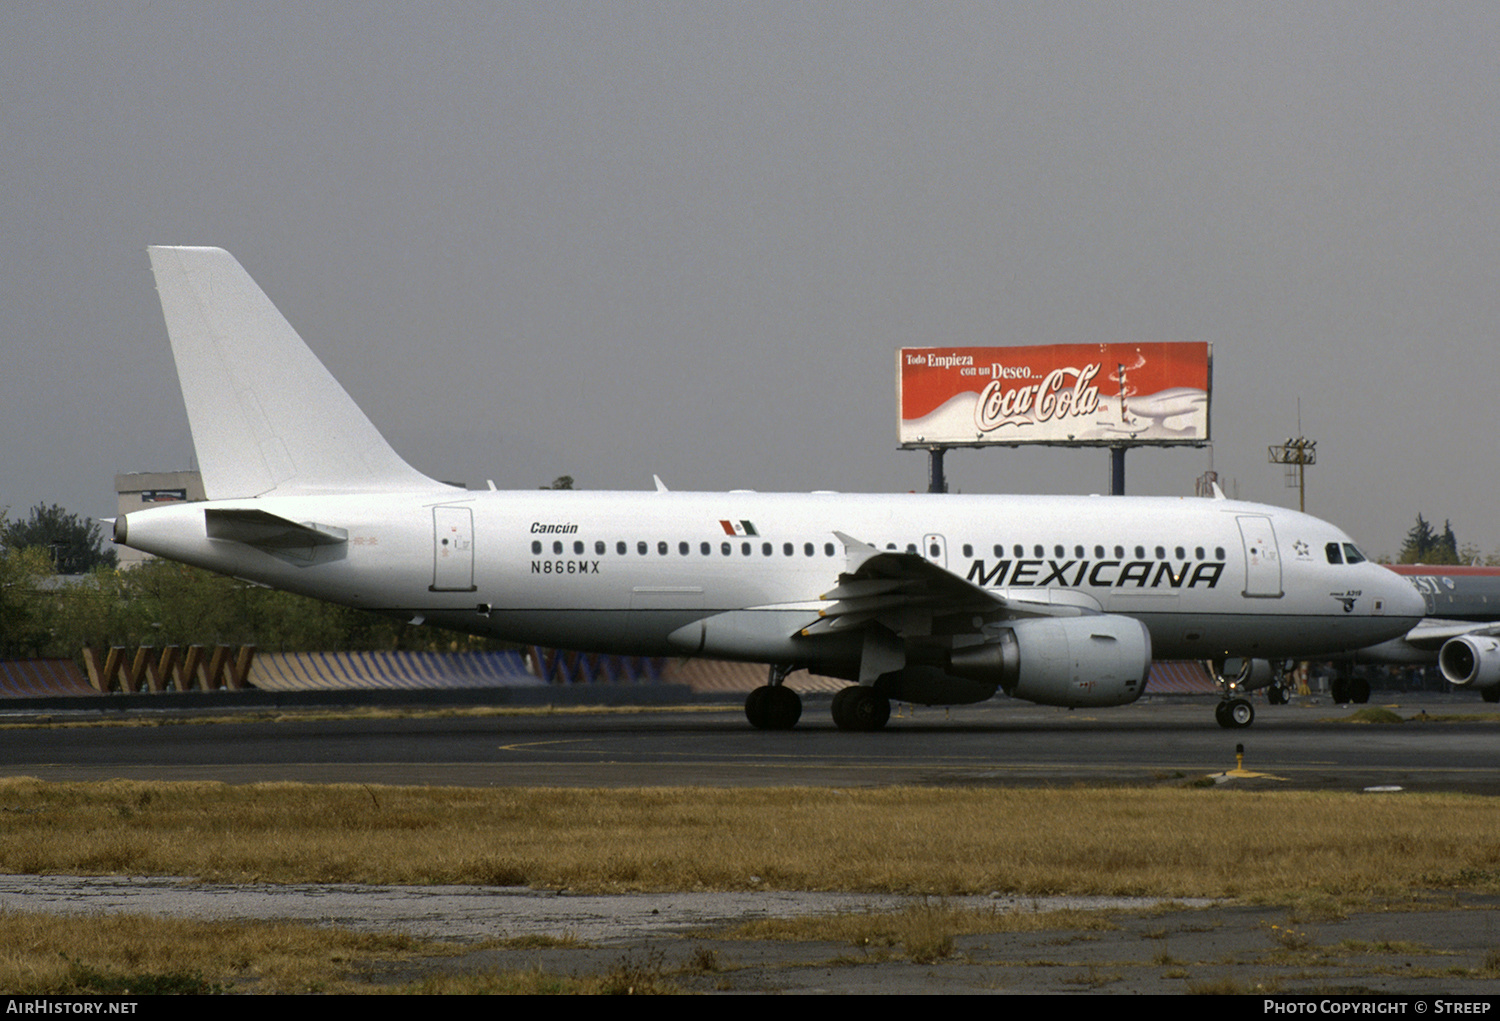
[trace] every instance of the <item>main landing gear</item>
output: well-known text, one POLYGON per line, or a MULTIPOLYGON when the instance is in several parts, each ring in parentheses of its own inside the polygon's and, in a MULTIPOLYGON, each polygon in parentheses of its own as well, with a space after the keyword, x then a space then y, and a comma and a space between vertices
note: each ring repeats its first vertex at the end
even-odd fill
POLYGON ((883 728, 890 718, 890 700, 870 686, 854 685, 840 690, 835 696, 832 703, 832 714, 835 724, 840 730, 869 732, 883 728))
MULTIPOLYGON (((790 730, 797 724, 802 712, 802 703, 798 694, 784 684, 785 679, 794 667, 773 665, 769 669, 768 683, 752 690, 746 699, 745 708, 746 717, 755 728, 762 730, 790 730)), ((891 716, 890 700, 870 686, 852 685, 839 691, 832 701, 832 716, 839 730, 865 732, 875 731, 884 727, 891 716)))
POLYGON ((772 664, 769 669, 768 684, 753 689, 745 702, 745 712, 748 720, 755 728, 763 730, 791 730, 801 717, 802 707, 800 696, 783 683, 794 667, 772 664))
POLYGON ((1364 704, 1369 701, 1370 689, 1368 681, 1362 676, 1355 674, 1353 662, 1343 661, 1336 665, 1336 673, 1330 684, 1330 694, 1334 702, 1339 705, 1350 703, 1364 704))

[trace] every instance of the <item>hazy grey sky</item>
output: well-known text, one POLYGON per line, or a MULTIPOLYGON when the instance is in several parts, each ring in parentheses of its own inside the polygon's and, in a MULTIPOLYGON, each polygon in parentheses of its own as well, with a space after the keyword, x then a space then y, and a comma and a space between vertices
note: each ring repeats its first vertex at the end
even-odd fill
MULTIPOLYGON (((189 467, 192 449, 145 249, 152 243, 220 245, 236 255, 405 458, 434 477, 529 489, 567 472, 588 488, 650 488, 652 472, 679 489, 923 489, 926 455, 897 450, 893 351, 903 345, 1185 340, 1214 344, 1214 450, 1132 451, 1127 462, 1131 493, 1187 493, 1210 462, 1243 498, 1295 506, 1265 448, 1302 429, 1319 444, 1307 502, 1376 553, 1395 553, 1419 511, 1489 552, 1500 548, 1496 393, 1500 360, 1500 4, 723 3, 19 3, 0 7, 0 288, 0 503, 16 517, 40 500, 98 517, 112 514, 114 473, 189 467)), ((950 454, 950 482, 965 492, 1107 492, 1107 453, 1046 449, 950 454)))

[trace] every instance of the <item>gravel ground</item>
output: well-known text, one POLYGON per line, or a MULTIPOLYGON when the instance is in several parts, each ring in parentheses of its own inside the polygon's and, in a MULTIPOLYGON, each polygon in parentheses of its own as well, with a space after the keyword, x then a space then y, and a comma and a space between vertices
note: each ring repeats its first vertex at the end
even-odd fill
POLYGON ((1500 946, 1500 897, 1438 897, 1422 910, 1364 911, 1339 919, 1309 921, 1290 917, 1285 909, 1211 903, 1158 905, 1137 900, 958 898, 949 904, 979 904, 1003 910, 1049 910, 1066 907, 1100 911, 1118 927, 1107 931, 1065 931, 956 937, 948 953, 930 962, 912 962, 906 949, 833 943, 727 939, 723 934, 733 924, 771 917, 903 909, 920 898, 778 892, 596 896, 511 888, 211 885, 161 878, 0 876, 0 911, 127 912, 204 919, 287 919, 359 929, 399 930, 421 937, 466 942, 530 935, 571 937, 575 945, 542 949, 486 950, 383 969, 369 978, 404 982, 427 973, 536 968, 578 976, 628 969, 650 980, 693 992, 896 993, 1172 993, 1196 991, 1438 995, 1493 998, 1500 994, 1500 972, 1493 948, 1500 946))

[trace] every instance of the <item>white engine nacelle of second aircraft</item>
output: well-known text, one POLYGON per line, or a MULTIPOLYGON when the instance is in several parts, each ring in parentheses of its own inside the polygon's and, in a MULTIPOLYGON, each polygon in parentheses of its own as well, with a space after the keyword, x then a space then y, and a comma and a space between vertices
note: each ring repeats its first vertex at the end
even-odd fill
POLYGON ((1439 666, 1446 680, 1456 686, 1487 688, 1500 684, 1500 637, 1465 635, 1453 638, 1443 644, 1439 654, 1439 666))

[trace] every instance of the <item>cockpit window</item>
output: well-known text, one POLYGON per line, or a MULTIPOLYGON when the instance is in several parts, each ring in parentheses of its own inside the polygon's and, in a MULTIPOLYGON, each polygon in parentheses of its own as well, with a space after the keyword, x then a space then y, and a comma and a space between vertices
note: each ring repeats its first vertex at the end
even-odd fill
POLYGON ((1335 542, 1330 542, 1326 544, 1325 550, 1328 562, 1335 565, 1342 564, 1343 560, 1340 543, 1335 542))
POLYGON ((1344 543, 1343 547, 1346 563, 1354 564, 1366 561, 1367 558, 1351 543, 1344 543))

